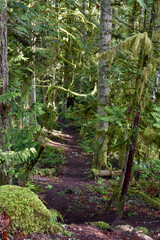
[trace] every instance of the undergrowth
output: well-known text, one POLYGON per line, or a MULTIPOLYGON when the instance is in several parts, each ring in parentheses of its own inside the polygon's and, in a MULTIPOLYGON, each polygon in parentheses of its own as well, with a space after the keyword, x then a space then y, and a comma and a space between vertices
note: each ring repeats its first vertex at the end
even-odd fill
POLYGON ((39 160, 38 167, 43 168, 52 168, 60 164, 64 164, 65 162, 65 158, 63 154, 63 150, 58 148, 55 148, 49 145, 47 145, 39 160))

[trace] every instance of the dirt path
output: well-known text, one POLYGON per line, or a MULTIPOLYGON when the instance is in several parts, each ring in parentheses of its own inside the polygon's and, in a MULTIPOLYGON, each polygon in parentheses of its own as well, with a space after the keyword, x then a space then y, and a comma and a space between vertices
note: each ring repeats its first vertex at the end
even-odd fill
MULTIPOLYGON (((105 207, 105 202, 99 193, 95 193, 91 189, 97 186, 94 181, 88 178, 91 164, 91 157, 84 154, 78 144, 78 134, 70 131, 64 132, 54 131, 49 137, 48 144, 63 149, 66 160, 65 165, 59 169, 59 175, 55 178, 38 179, 34 178, 37 181, 41 183, 45 190, 43 198, 48 209, 54 208, 59 211, 63 216, 65 223, 69 224, 74 223, 68 226, 68 229, 73 232, 74 236, 81 240, 120 239, 143 239, 128 232, 127 233, 122 231, 117 233, 105 233, 91 226, 89 226, 82 223, 87 222, 104 221, 108 223, 112 223, 116 216, 113 210, 112 211, 105 213, 104 209, 105 207), (45 189, 48 184, 53 187, 50 189, 45 189)), ((131 216, 126 215, 118 224, 131 224, 133 227, 140 226, 146 227, 150 230, 159 232, 160 219, 156 218, 147 213, 142 211, 137 213, 139 215, 131 216)), ((63 238, 67 240, 72 238, 63 238)), ((105 184, 108 184, 107 179, 105 184)), ((155 239, 160 239, 156 237, 155 239)))
POLYGON ((87 160, 88 162, 88 157, 82 154, 80 148, 77 143, 78 139, 78 135, 72 133, 72 135, 66 134, 60 134, 62 143, 58 144, 57 142, 54 142, 54 136, 52 139, 52 145, 56 147, 60 147, 64 150, 64 154, 66 159, 66 163, 62 171, 63 171, 58 177, 58 183, 52 182, 53 188, 49 190, 45 193, 46 195, 45 199, 47 208, 54 208, 59 211, 63 215, 65 222, 69 223, 76 222, 84 222, 84 216, 73 210, 81 207, 78 204, 79 194, 81 194, 81 188, 83 184, 89 183, 88 176, 90 169, 86 165, 87 160))

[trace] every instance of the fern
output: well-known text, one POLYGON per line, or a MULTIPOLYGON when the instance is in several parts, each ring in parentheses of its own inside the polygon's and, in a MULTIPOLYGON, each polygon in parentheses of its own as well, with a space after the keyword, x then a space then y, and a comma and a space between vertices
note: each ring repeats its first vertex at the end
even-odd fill
POLYGON ((153 126, 157 128, 160 128, 160 116, 159 111, 160 113, 160 107, 155 107, 153 108, 153 112, 151 112, 151 114, 154 120, 153 126))
POLYGON ((122 127, 125 121, 125 113, 127 109, 126 107, 116 106, 108 106, 104 108, 104 109, 106 113, 106 114, 107 115, 103 116, 98 115, 98 117, 99 119, 110 123, 114 123, 121 127, 122 127))
POLYGON ((0 168, 4 170, 2 171, 6 174, 9 173, 13 176, 15 176, 17 177, 25 166, 31 161, 31 159, 36 157, 37 153, 37 151, 33 148, 28 149, 26 148, 25 150, 16 152, 14 151, 10 151, 2 152, 4 151, 0 150, 0 168))
MULTIPOLYGON (((146 9, 147 7, 144 1, 142 0, 136 0, 137 1, 140 5, 142 8, 146 9)), ((135 1, 135 0, 129 0, 131 1, 128 2, 131 3, 135 1)))

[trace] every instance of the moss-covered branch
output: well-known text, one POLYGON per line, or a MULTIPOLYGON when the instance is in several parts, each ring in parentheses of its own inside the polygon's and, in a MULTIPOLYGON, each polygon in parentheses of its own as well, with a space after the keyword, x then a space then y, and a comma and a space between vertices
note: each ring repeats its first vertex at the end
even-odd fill
POLYGON ((141 198, 142 199, 149 205, 159 210, 160 210, 160 202, 152 198, 148 195, 143 192, 142 192, 138 190, 128 190, 129 195, 134 195, 141 198))
POLYGON ((56 89, 66 92, 67 92, 75 96, 79 97, 83 97, 88 98, 86 97, 91 96, 95 95, 95 94, 97 91, 97 86, 96 84, 94 88, 92 92, 91 90, 91 92, 87 94, 83 94, 77 93, 69 89, 63 88, 65 87, 57 86, 51 86, 48 90, 46 94, 46 95, 53 90, 56 89))

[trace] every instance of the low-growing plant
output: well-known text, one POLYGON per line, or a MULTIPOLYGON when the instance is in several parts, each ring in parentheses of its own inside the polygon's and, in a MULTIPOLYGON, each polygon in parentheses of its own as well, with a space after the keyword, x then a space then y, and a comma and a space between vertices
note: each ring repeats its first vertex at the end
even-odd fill
POLYGON ((38 166, 42 168, 51 168, 55 167, 55 166, 60 164, 64 164, 65 160, 65 158, 63 154, 63 150, 58 148, 55 148, 49 145, 47 145, 39 160, 38 166))
POLYGON ((53 187, 53 186, 49 184, 49 185, 46 186, 46 189, 52 189, 53 187))
POLYGON ((138 163, 134 164, 133 171, 133 177, 134 175, 137 179, 135 180, 141 180, 146 181, 154 179, 152 180, 156 181, 160 181, 160 177, 159 170, 160 160, 158 158, 154 159, 152 157, 152 159, 146 162, 142 161, 144 162, 140 161, 139 165, 138 163))
POLYGON ((138 213, 136 212, 128 212, 128 216, 138 216, 138 213))
MULTIPOLYGON (((25 172, 26 166, 30 163, 31 159, 33 159, 37 156, 37 152, 35 148, 31 148, 29 149, 27 148, 22 151, 16 151, 18 152, 12 151, 4 151, 0 150, 0 169, 2 173, 0 181, 0 185, 8 184, 10 182, 7 182, 7 176, 11 178, 12 180, 17 179, 18 179, 20 175, 24 172, 25 172), (3 178, 4 176, 4 180, 3 182, 3 178), (5 178, 6 175, 6 180, 5 178)), ((13 182, 14 184, 14 181, 13 182)))
POLYGON ((25 186, 25 188, 29 189, 30 190, 35 193, 41 192, 40 191, 40 186, 35 184, 32 182, 30 182, 28 181, 25 186))
POLYGON ((108 187, 106 186, 97 186, 89 185, 88 188, 91 192, 95 192, 100 194, 105 195, 109 193, 108 191, 108 187))
POLYGON ((80 132, 81 139, 79 144, 82 149, 86 154, 91 154, 89 153, 93 154, 95 149, 94 148, 94 144, 96 132, 96 127, 95 129, 96 123, 96 119, 91 119, 91 120, 86 123, 88 124, 85 124, 81 127, 80 132))

